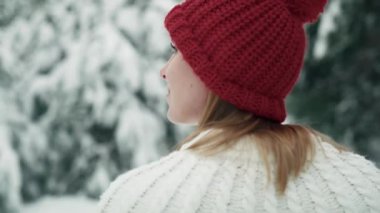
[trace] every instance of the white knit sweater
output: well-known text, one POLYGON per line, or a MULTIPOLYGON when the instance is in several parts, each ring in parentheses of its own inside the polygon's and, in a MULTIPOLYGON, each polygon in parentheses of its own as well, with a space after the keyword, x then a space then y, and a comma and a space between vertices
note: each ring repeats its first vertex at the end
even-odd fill
POLYGON ((173 152, 156 161, 129 171, 119 176, 109 187, 101 197, 98 207, 99 213, 193 213, 197 212, 206 213, 262 213, 273 212, 310 213, 314 212, 325 213, 351 212, 356 213, 380 213, 380 170, 371 162, 359 155, 348 152, 339 152, 332 146, 324 141, 317 146, 315 158, 298 178, 289 182, 284 197, 278 196, 273 183, 267 183, 265 167, 252 143, 242 139, 235 147, 224 153, 217 156, 205 158, 198 155, 187 148, 208 132, 207 130, 189 143, 182 146, 181 150, 173 152), (250 144, 248 149, 246 144, 250 144))

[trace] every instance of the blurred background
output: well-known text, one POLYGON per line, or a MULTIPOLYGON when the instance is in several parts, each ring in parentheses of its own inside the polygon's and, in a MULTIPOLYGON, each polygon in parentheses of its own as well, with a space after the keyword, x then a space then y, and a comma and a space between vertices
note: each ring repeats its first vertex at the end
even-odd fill
MULTIPOLYGON (((174 145, 186 136, 195 127, 173 125, 166 118, 166 83, 160 78, 159 71, 171 54, 170 39, 163 25, 164 16, 179 1, 175 0, 14 0, 0 0, 0 213, 94 212, 100 195, 116 176, 133 168, 152 162, 169 153, 174 145)), ((303 70, 297 85, 287 100, 288 114, 287 123, 298 123, 308 125, 331 136, 340 143, 347 145, 380 166, 380 0, 330 0, 323 16, 313 25, 305 26, 309 35, 309 46, 303 70)))

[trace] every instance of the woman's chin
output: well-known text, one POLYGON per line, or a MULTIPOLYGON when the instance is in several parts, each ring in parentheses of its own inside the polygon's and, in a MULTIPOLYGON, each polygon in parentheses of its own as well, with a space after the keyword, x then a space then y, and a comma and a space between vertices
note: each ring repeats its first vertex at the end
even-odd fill
POLYGON ((174 124, 181 125, 195 125, 198 123, 190 121, 188 121, 190 120, 183 117, 174 115, 170 110, 170 107, 167 114, 167 116, 168 120, 172 123, 174 124))
POLYGON ((174 124, 182 124, 183 122, 179 117, 174 114, 170 108, 170 106, 167 113, 167 117, 170 122, 174 124))

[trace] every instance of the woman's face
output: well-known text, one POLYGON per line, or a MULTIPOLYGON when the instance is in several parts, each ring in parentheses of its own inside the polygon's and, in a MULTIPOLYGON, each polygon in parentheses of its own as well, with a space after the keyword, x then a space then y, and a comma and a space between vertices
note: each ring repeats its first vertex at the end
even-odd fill
POLYGON ((169 108, 167 114, 168 119, 173 123, 182 124, 191 124, 196 125, 199 121, 207 100, 208 89, 194 72, 188 63, 183 58, 183 56, 180 51, 176 49, 172 43, 172 47, 175 51, 169 60, 160 71, 160 75, 167 82, 168 90, 167 100, 169 108))

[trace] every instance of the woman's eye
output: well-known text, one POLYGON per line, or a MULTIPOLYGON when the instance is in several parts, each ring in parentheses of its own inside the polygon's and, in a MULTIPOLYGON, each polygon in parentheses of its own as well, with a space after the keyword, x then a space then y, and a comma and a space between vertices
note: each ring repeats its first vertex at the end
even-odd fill
POLYGON ((171 43, 170 42, 171 47, 173 51, 173 52, 177 52, 177 48, 171 43))

